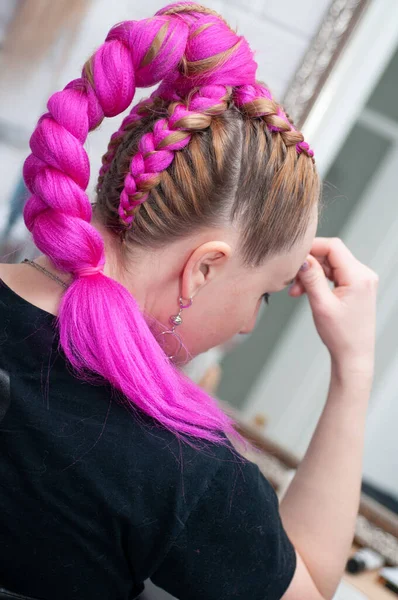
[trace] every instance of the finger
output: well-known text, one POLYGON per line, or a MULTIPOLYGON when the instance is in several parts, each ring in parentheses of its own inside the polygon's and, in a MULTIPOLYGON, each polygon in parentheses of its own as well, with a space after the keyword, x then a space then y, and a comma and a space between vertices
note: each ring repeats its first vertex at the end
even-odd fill
POLYGON ((331 268, 331 266, 327 257, 328 256, 322 256, 318 254, 314 253, 312 253, 321 265, 326 267, 331 268))
MULTIPOLYGON (((288 291, 289 296, 298 297, 305 293, 305 289, 303 285, 296 276, 293 283, 289 286, 288 291)), ((320 263, 323 270, 328 280, 334 282, 332 269, 326 264, 320 263)))
POLYGON ((326 306, 334 304, 336 302, 336 298, 330 288, 326 277, 322 267, 318 261, 311 255, 307 256, 306 263, 310 266, 305 270, 300 270, 297 276, 298 281, 304 289, 309 299, 312 308, 316 310, 320 306, 326 306))
POLYGON ((334 276, 333 269, 329 266, 326 264, 321 264, 322 267, 326 277, 331 281, 334 281, 334 276))
POLYGON ((326 276, 326 277, 330 278, 333 277, 333 270, 329 263, 329 262, 326 257, 322 257, 318 255, 314 255, 314 256, 320 264, 322 267, 326 276))
POLYGON ((327 261, 333 271, 333 279, 337 286, 349 285, 359 278, 358 268, 361 264, 354 256, 344 243, 338 238, 328 238, 316 237, 310 250, 312 255, 323 257, 324 260, 327 261))
POLYGON ((288 290, 288 294, 291 296, 299 296, 305 293, 305 289, 303 285, 300 281, 299 278, 296 277, 293 283, 289 286, 288 290))
POLYGON ((314 255, 315 257, 321 265, 327 278, 331 281, 334 282, 335 280, 334 271, 332 267, 331 267, 327 258, 328 257, 322 257, 318 255, 314 255))

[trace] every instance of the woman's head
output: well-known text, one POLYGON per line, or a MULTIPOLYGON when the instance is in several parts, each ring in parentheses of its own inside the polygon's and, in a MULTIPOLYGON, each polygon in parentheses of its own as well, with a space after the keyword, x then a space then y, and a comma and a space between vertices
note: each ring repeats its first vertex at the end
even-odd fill
POLYGON ((81 78, 70 83, 63 91, 53 95, 31 139, 32 154, 25 163, 25 179, 33 195, 25 207, 25 220, 39 248, 61 269, 75 276, 63 300, 59 316, 62 345, 70 362, 81 372, 99 373, 124 392, 131 401, 175 431, 215 439, 207 430, 228 429, 229 420, 168 362, 127 288, 92 270, 101 269, 106 261, 102 231, 119 261, 120 281, 139 296, 138 282, 146 282, 144 308, 151 307, 151 317, 164 322, 178 307, 177 298, 194 296, 194 304, 185 315, 182 337, 192 355, 251 327, 262 295, 282 288, 286 277, 292 278, 308 252, 315 233, 320 187, 311 149, 266 88, 255 80, 256 64, 247 43, 211 11, 194 4, 182 3, 160 10, 157 17, 140 22, 129 21, 112 28, 105 43, 85 65, 81 78), (82 146, 89 131, 99 125, 104 116, 115 116, 132 102, 136 85, 146 87, 162 81, 151 97, 135 106, 111 141, 99 177, 93 224, 91 207, 85 192, 89 171, 86 154, 82 146))
POLYGON ((184 316, 184 327, 180 328, 185 347, 193 356, 225 340, 238 332, 251 330, 263 294, 281 289, 281 284, 293 276, 309 251, 315 232, 318 202, 320 193, 319 179, 309 152, 297 152, 297 144, 302 135, 290 130, 290 122, 277 115, 281 110, 262 86, 243 86, 238 90, 215 85, 197 91, 178 103, 162 99, 154 93, 152 99, 140 105, 141 117, 136 107, 113 138, 105 155, 97 187, 95 218, 124 242, 121 258, 127 269, 132 260, 145 262, 145 254, 162 256, 161 270, 152 281, 161 284, 162 297, 154 290, 155 301, 150 301, 151 315, 164 324, 178 305, 178 295, 195 298, 195 304, 184 316), (222 101, 198 112, 192 109, 199 100, 203 102, 205 95, 221 96, 222 101), (275 274, 270 263, 271 258, 280 265, 275 274), (121 198, 125 197, 132 209, 122 207, 121 198), (277 133, 270 131, 270 124, 283 130, 277 133), (179 119, 172 119, 179 110, 179 119))
MULTIPOLYGON (((263 294, 278 291, 293 277, 308 253, 315 233, 319 193, 318 180, 312 160, 307 155, 298 155, 294 146, 287 149, 281 136, 270 132, 264 119, 250 117, 236 108, 232 103, 222 114, 212 117, 206 128, 192 134, 189 144, 175 152, 171 164, 159 173, 150 173, 156 185, 152 187, 146 200, 134 209, 134 219, 128 228, 118 214, 121 192, 125 189, 126 179, 144 138, 151 137, 152 147, 154 126, 166 118, 169 104, 156 101, 156 110, 124 129, 104 159, 105 168, 98 181, 95 218, 115 239, 119 252, 117 262, 125 272, 125 285, 140 299, 140 292, 145 291, 145 299, 139 303, 156 320, 167 324, 170 315, 177 311, 179 295, 195 298, 192 307, 183 314, 183 326, 178 329, 186 348, 192 356, 224 341, 236 333, 249 331, 253 327, 263 294), (139 265, 145 265, 144 274, 139 265), (288 151, 292 154, 289 165, 288 151)), ((175 343, 167 337, 166 353, 173 354, 175 343)), ((150 154, 154 164, 161 149, 150 154)), ((149 177, 144 184, 148 191, 150 183, 149 177)), ((184 348, 179 355, 185 359, 184 348)))

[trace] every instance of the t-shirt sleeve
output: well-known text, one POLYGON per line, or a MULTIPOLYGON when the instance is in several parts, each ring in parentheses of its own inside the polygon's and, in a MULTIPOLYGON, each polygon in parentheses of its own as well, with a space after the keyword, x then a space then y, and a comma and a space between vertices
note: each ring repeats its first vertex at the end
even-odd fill
POLYGON ((151 578, 154 583, 180 600, 280 600, 293 578, 296 566, 295 550, 284 529, 279 513, 278 499, 273 488, 254 462, 239 462, 233 457, 224 461, 190 513, 183 529, 171 546, 165 558, 151 578))

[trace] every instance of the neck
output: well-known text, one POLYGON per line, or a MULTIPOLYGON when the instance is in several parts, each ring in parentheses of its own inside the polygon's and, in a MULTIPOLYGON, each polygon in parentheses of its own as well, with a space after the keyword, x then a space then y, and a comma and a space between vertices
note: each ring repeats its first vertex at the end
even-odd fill
MULTIPOLYGON (((171 312, 176 309, 174 305, 179 294, 178 286, 173 285, 178 278, 174 277, 178 265, 173 265, 172 274, 165 267, 165 263, 170 267, 172 257, 165 256, 168 250, 162 252, 145 249, 145 253, 141 248, 129 249, 121 243, 120 238, 99 223, 91 223, 99 231, 104 241, 106 261, 104 267, 104 274, 117 281, 129 290, 137 302, 141 310, 147 314, 152 315, 158 314, 157 308, 159 301, 169 295, 168 291, 170 288, 170 298, 174 299, 171 312)), ((46 293, 52 297, 52 306, 58 307, 64 291, 59 284, 47 278, 43 281, 44 275, 37 274, 40 278, 37 284, 43 292, 43 284, 45 287, 46 293)), ((54 264, 49 257, 41 254, 35 261, 67 284, 72 281, 72 276, 56 268, 54 264)), ((179 254, 173 253, 174 261, 179 254)))

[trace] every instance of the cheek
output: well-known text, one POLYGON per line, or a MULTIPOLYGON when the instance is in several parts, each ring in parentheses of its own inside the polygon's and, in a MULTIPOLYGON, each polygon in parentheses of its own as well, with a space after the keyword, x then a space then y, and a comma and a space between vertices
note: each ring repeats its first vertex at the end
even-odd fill
POLYGON ((187 315, 179 332, 185 345, 191 354, 195 356, 215 346, 222 344, 247 327, 247 324, 255 320, 260 305, 260 301, 256 304, 249 306, 245 298, 240 297, 234 301, 230 301, 225 304, 213 304, 206 308, 202 305, 200 310, 193 311, 189 317, 187 315))
POLYGON ((241 333, 250 333, 254 328, 256 324, 258 317, 262 304, 262 299, 259 299, 256 304, 254 310, 251 310, 251 311, 247 318, 244 326, 242 329, 241 333))
POLYGON ((261 297, 257 302, 254 315, 254 321, 256 322, 258 318, 260 312, 265 306, 265 302, 263 298, 261 297))

